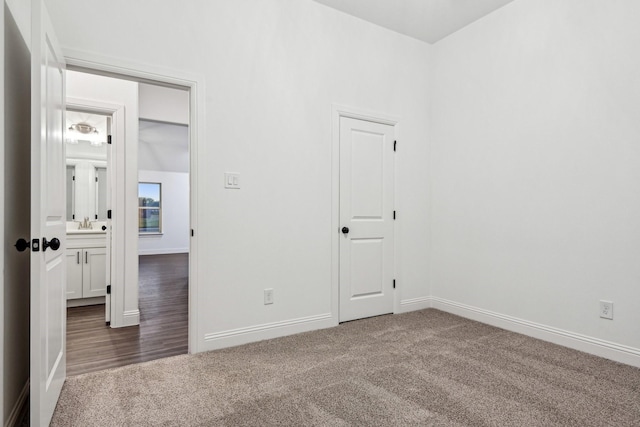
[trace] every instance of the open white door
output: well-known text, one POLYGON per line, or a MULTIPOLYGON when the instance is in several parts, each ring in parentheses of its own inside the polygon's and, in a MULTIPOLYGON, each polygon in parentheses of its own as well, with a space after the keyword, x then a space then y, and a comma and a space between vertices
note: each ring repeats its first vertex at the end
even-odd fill
POLYGON ((30 417, 32 426, 45 426, 49 424, 66 376, 66 265, 65 261, 66 239, 66 223, 65 164, 63 140, 65 101, 65 65, 43 0, 32 0, 31 95, 32 122, 31 149, 31 270, 30 379, 30 417))

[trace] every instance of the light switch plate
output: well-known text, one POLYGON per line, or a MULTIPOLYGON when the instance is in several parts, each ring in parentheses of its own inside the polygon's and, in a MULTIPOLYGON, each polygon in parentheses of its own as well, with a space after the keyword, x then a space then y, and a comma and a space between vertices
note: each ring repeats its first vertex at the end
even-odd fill
POLYGON ((224 173, 224 178, 225 188, 230 189, 240 189, 240 174, 236 173, 224 173))

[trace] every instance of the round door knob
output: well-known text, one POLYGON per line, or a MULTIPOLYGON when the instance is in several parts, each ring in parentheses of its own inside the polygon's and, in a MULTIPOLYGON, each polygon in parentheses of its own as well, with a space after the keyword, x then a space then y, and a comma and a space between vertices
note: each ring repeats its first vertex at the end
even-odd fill
POLYGON ((23 252, 25 250, 30 247, 30 242, 29 242, 22 238, 21 238, 19 239, 18 239, 15 245, 14 245, 19 252, 23 252))
POLYGON ((341 228, 343 229, 341 230, 343 234, 348 234, 349 232, 349 228, 345 226, 346 227, 341 228))
POLYGON ((106 231, 107 227, 104 225, 100 228, 104 231, 106 231))
POLYGON ((45 238, 43 238, 43 251, 47 251, 45 250, 50 247, 54 251, 59 249, 60 247, 60 242, 58 238, 54 238, 49 241, 45 238))

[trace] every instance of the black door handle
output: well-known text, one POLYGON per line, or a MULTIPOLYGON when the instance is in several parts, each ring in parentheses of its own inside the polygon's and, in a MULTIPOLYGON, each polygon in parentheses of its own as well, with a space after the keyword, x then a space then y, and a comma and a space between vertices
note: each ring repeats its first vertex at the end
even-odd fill
POLYGON ((40 250, 39 239, 33 239, 31 242, 26 240, 22 238, 21 238, 19 239, 18 239, 15 245, 14 245, 19 252, 22 252, 29 248, 34 252, 38 252, 40 250))
POLYGON ((346 227, 343 227, 341 231, 342 231, 342 233, 346 235, 347 234, 349 233, 349 228, 345 226, 346 227))
POLYGON ((107 227, 104 225, 100 228, 104 231, 106 231, 107 227))
POLYGON ((30 248, 30 242, 29 242, 22 238, 18 239, 15 245, 14 245, 19 252, 23 252, 24 251, 28 248, 30 248))
POLYGON ((54 238, 49 241, 45 238, 43 238, 43 251, 47 251, 45 250, 50 247, 54 251, 58 250, 60 246, 60 242, 58 238, 54 238))

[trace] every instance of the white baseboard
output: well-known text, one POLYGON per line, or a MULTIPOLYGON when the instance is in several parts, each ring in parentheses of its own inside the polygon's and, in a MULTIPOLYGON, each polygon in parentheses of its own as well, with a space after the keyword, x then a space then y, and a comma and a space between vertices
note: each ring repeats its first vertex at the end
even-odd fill
POLYGON ((135 309, 137 310, 133 310, 125 311, 123 314, 123 322, 122 327, 132 326, 139 325, 140 323, 140 314, 139 309, 135 309))
POLYGON ((186 248, 178 248, 156 249, 139 249, 138 253, 140 254, 138 255, 154 255, 173 254, 186 253, 190 252, 188 247, 186 248))
POLYGON ((73 307, 77 307, 90 305, 94 305, 105 304, 105 298, 103 295, 102 297, 98 297, 84 298, 67 300, 67 308, 73 307))
POLYGON ((435 297, 429 297, 433 308, 437 309, 494 326, 574 349, 636 367, 640 367, 640 349, 622 345, 556 328, 466 305, 435 297))
POLYGON ((316 330, 337 326, 331 313, 317 315, 271 323, 207 334, 205 335, 203 344, 199 350, 202 351, 207 351, 240 345, 243 344, 316 330))
POLYGON ((408 299, 400 301, 400 308, 398 313, 404 313, 424 309, 432 307, 432 297, 420 297, 418 298, 408 299))
MULTIPOLYGON (((429 308, 434 308, 473 320, 584 352, 640 368, 640 349, 627 346, 532 322, 522 319, 435 297, 429 296, 404 300, 400 301, 400 309, 397 313, 402 313, 429 308)), ((208 351, 315 330, 338 326, 330 313, 318 315, 207 334, 204 337, 203 344, 199 351, 208 351)))
POLYGON ((4 425, 6 427, 11 427, 16 426, 19 420, 18 420, 27 401, 29 395, 30 387, 30 381, 28 378, 16 401, 4 425))

